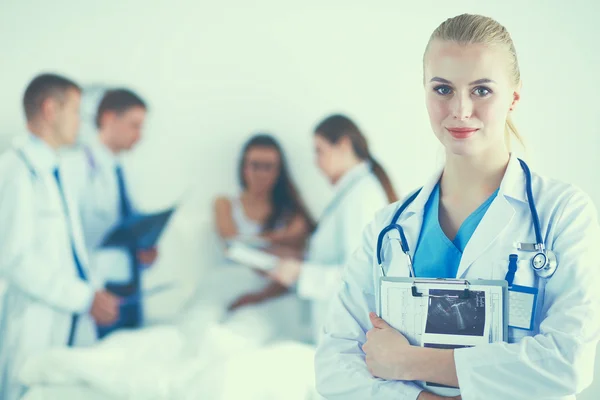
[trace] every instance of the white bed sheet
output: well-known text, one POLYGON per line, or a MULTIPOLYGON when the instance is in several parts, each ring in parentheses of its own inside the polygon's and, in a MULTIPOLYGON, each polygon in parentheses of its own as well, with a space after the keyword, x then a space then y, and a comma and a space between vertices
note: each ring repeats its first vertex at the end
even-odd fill
POLYGON ((236 333, 220 322, 224 314, 224 306, 242 291, 255 288, 258 282, 247 275, 248 280, 237 279, 224 289, 222 285, 205 285, 199 294, 199 299, 173 324, 115 333, 93 347, 54 349, 27 361, 20 375, 22 382, 31 388, 24 400, 34 400, 56 398, 82 398, 114 400, 190 399, 271 399, 302 400, 317 398, 314 389, 313 351, 312 347, 292 342, 264 346, 262 342, 243 334, 236 333), (206 301, 208 293, 213 300, 206 301))

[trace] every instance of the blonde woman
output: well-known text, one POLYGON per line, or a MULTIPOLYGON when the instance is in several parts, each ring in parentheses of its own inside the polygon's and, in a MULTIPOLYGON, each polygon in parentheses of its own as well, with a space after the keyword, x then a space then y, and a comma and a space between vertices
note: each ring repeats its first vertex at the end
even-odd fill
POLYGON ((331 307, 316 356, 316 378, 319 392, 328 399, 440 399, 432 385, 441 385, 459 388, 462 399, 572 399, 592 382, 596 346, 600 335, 600 230, 597 213, 589 197, 573 186, 540 176, 509 152, 508 138, 518 135, 509 117, 520 101, 521 81, 515 48, 507 30, 491 18, 474 15, 461 15, 443 22, 433 33, 424 54, 424 84, 427 108, 433 132, 446 149, 445 166, 419 191, 381 211, 364 231, 362 244, 346 267, 343 286, 331 307), (397 223, 406 237, 406 252, 413 260, 412 271, 405 257, 391 257, 382 246, 387 259, 381 260, 386 276, 476 279, 505 279, 512 284, 538 291, 532 329, 510 328, 506 342, 451 349, 427 348, 409 342, 404 336, 375 314, 381 273, 378 257, 378 240, 384 228, 397 223), (544 244, 533 251, 515 246, 515 242, 544 244), (517 271, 509 274, 509 261, 514 253, 518 258, 517 271))

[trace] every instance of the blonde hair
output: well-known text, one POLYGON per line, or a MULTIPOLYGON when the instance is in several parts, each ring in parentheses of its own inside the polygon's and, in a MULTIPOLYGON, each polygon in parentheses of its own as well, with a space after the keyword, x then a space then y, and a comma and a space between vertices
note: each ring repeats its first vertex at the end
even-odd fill
MULTIPOLYGON (((515 85, 519 85, 521 79, 517 56, 514 44, 510 35, 506 28, 492 18, 479 15, 463 14, 458 16, 448 19, 438 26, 432 34, 427 45, 423 58, 423 62, 431 44, 435 40, 450 41, 465 45, 472 44, 481 44, 498 47, 505 49, 509 58, 510 73, 512 80, 515 85)), ((505 128, 505 138, 507 146, 510 150, 510 141, 511 133, 524 146, 523 140, 517 129, 509 116, 506 121, 505 128)))

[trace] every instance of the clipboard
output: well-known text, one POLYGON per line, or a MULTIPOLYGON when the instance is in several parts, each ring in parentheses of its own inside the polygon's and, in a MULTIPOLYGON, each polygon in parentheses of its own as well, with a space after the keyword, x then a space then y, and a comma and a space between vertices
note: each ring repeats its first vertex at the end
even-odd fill
POLYGON ((120 302, 121 305, 129 305, 139 303, 141 302, 143 298, 147 297, 164 292, 170 290, 177 288, 174 282, 169 283, 164 283, 148 289, 123 297, 121 297, 120 302))
MULTIPOLYGON (((405 336, 412 345, 424 347, 444 349, 455 349, 508 340, 508 283, 504 280, 456 279, 432 279, 397 277, 381 277, 379 282, 378 315, 405 336)), ((452 397, 460 394, 459 389, 429 382, 417 382, 425 389, 438 395, 452 397)))
POLYGON ((432 285, 438 286, 446 286, 450 290, 455 290, 460 291, 460 295, 464 296, 472 291, 472 287, 483 286, 493 286, 501 288, 502 296, 502 306, 500 310, 502 314, 502 341, 508 340, 508 301, 509 297, 508 284, 505 280, 462 279, 438 278, 388 277, 381 277, 379 281, 378 308, 378 315, 383 318, 383 314, 384 294, 382 288, 387 285, 409 286, 411 296, 419 298, 427 297, 422 289, 426 289, 432 285))
POLYGON ((152 214, 135 215, 123 221, 111 229, 101 242, 100 246, 104 248, 129 247, 133 243, 138 248, 146 249, 155 247, 159 239, 175 210, 175 208, 171 208, 161 212, 152 214))

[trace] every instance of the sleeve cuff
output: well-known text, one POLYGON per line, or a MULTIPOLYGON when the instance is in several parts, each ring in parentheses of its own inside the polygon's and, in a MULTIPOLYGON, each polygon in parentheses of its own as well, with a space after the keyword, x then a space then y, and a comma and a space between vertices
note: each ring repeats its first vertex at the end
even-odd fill
POLYGON ((297 289, 298 295, 302 298, 312 300, 329 300, 333 294, 337 293, 338 286, 341 284, 341 268, 336 265, 330 265, 324 266, 305 263, 302 268, 298 281, 297 289))
POLYGON ((91 286, 86 283, 82 281, 78 281, 74 286, 73 291, 69 294, 72 300, 72 311, 76 313, 86 313, 90 311, 93 301, 95 292, 91 286))
POLYGON ((318 277, 319 273, 318 268, 313 265, 307 264, 305 263, 302 268, 296 287, 298 295, 302 298, 309 299, 316 297, 315 282, 318 287, 318 277))
POLYGON ((454 350, 454 359, 457 376, 462 398, 467 399, 474 398, 473 386, 471 376, 471 369, 476 361, 473 356, 473 352, 474 348, 462 348, 454 350))

